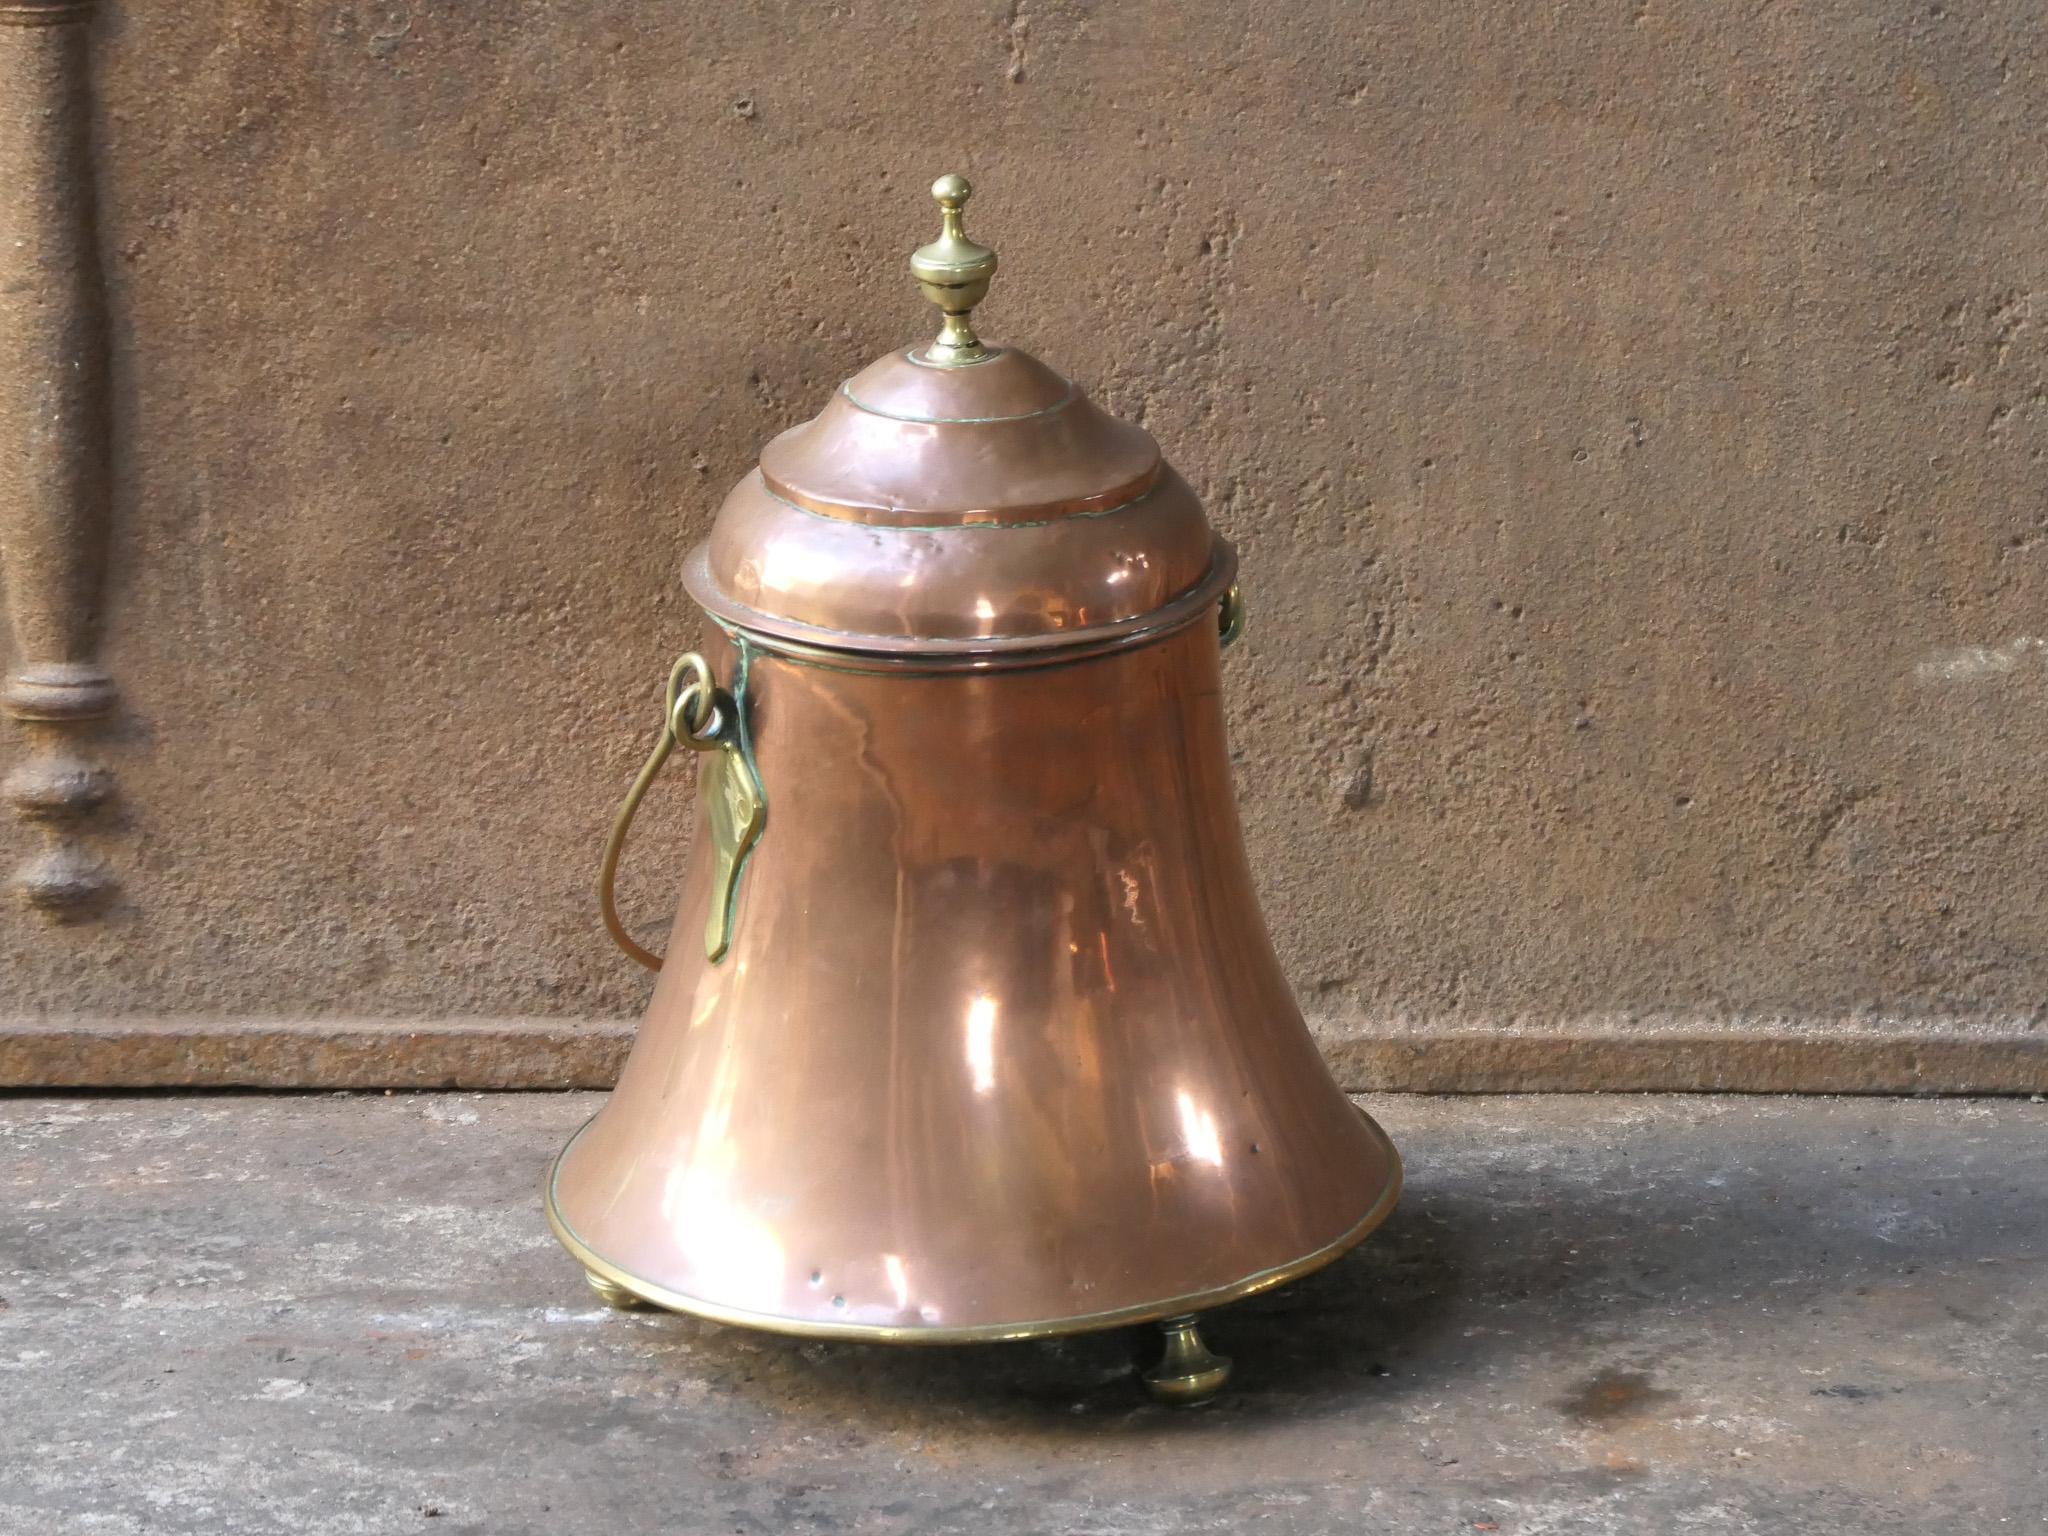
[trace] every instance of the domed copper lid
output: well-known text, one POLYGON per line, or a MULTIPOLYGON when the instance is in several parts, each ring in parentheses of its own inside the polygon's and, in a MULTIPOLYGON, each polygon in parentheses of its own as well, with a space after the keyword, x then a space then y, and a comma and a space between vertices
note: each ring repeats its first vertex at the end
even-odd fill
POLYGON ((1125 643, 1187 622, 1219 601, 1234 574, 1234 555, 1210 528, 1198 501, 1144 430, 1101 412, 1070 382, 1021 350, 980 342, 968 319, 997 267, 995 253, 965 238, 960 212, 971 191, 965 179, 948 175, 933 186, 945 227, 910 263, 925 292, 945 313, 945 327, 931 345, 885 356, 844 384, 818 417, 779 435, 725 500, 707 540, 686 561, 685 586, 719 622, 771 641, 844 652, 971 658, 1125 643))

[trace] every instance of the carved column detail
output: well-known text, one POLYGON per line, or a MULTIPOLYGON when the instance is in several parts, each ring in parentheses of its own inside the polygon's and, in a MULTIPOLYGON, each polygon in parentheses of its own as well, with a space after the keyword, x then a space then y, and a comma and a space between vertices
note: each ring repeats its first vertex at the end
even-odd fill
POLYGON ((86 914, 112 889, 112 878, 85 840, 91 815, 112 794, 111 772, 95 758, 99 725, 117 699, 112 678, 98 661, 110 515, 107 330, 97 237, 90 136, 89 22, 93 0, 0 0, 0 542, 14 652, 0 704, 29 733, 31 754, 5 779, 4 794, 19 815, 41 828, 45 847, 17 868, 13 885, 32 907, 56 918, 86 914))

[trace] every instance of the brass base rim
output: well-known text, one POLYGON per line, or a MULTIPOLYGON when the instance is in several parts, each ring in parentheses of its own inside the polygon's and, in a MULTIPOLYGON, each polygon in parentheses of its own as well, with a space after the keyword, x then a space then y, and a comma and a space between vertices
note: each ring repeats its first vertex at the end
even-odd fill
POLYGON ((549 1167, 543 1187, 545 1216, 555 1237, 593 1280, 636 1297, 649 1306, 731 1326, 806 1338, 935 1345, 1019 1341, 1111 1329, 1208 1311, 1294 1281, 1330 1264, 1364 1240, 1392 1214, 1404 1185, 1404 1168, 1397 1149, 1381 1127, 1360 1108, 1366 1129, 1387 1156, 1389 1169, 1385 1185, 1361 1219, 1332 1242, 1305 1255, 1221 1286, 1112 1310, 1015 1323, 984 1324, 958 1327, 819 1322, 742 1309, 694 1298, 638 1276, 602 1256, 576 1234, 558 1208, 556 1187, 563 1161, 596 1116, 579 1128, 549 1167))

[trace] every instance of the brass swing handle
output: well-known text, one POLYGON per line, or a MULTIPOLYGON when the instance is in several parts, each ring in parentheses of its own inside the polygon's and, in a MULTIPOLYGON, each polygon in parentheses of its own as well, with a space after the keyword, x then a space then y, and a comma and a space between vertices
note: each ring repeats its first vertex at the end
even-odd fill
POLYGON ((729 718, 728 699, 717 690, 705 657, 691 651, 677 660, 668 679, 662 732, 615 817, 604 849, 599 882, 600 911, 609 934, 623 952, 650 970, 660 970, 664 958, 643 947, 626 931, 615 905, 615 879, 625 841, 640 804, 679 741, 700 752, 721 750, 722 716, 729 718))

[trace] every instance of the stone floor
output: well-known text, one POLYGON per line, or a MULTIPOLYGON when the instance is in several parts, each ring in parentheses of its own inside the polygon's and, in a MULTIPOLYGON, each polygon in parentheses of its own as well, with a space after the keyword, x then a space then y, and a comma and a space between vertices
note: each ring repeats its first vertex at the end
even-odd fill
POLYGON ((135 1536, 367 1533, 907 1532, 1068 1533, 2032 1531, 2048 1526, 2048 1106, 2007 1101, 1392 1097, 1370 1103, 1408 1156, 1404 1205, 1367 1247, 1318 1277, 1214 1315, 1213 1342, 1239 1360, 1232 1393, 1192 1413, 1151 1406, 1129 1372, 1152 1343, 1142 1330, 1065 1343, 940 1350, 810 1344, 596 1307, 542 1225, 536 1191, 543 1162, 597 1101, 591 1095, 0 1099, 0 1533, 135 1536))

